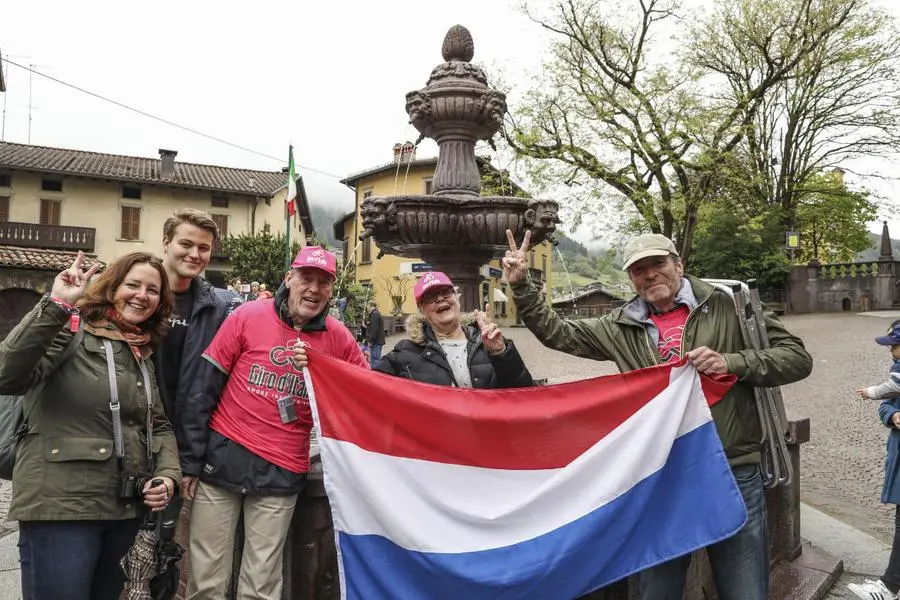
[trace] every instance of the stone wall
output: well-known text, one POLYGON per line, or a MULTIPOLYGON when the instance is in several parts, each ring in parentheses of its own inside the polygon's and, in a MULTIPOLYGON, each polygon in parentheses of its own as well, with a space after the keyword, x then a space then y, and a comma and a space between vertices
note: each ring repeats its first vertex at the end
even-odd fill
POLYGON ((795 313, 883 310, 892 308, 897 297, 898 268, 900 264, 891 260, 860 263, 848 263, 821 265, 812 263, 805 266, 795 266, 790 275, 788 287, 788 304, 786 308, 788 312, 795 313))

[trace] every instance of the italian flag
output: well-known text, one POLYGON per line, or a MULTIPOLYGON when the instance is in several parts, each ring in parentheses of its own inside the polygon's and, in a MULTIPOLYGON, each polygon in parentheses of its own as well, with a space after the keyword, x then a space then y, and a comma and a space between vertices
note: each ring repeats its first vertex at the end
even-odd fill
POLYGON ((294 216, 296 209, 296 201, 297 191, 295 170, 295 166, 293 156, 292 146, 289 146, 289 164, 287 190, 286 200, 288 213, 290 216, 294 216))

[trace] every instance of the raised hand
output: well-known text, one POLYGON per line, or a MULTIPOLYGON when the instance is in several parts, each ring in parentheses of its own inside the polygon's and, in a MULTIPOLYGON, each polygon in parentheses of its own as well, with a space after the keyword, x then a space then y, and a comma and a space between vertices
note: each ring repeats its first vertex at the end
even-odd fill
POLYGON ((477 310, 475 312, 476 321, 481 334, 483 346, 489 354, 498 354, 503 352, 506 347, 506 342, 499 327, 488 318, 487 313, 489 305, 485 304, 485 312, 477 310))
POLYGON ((89 281, 99 269, 99 263, 95 263, 88 270, 84 272, 84 254, 80 250, 71 266, 57 275, 52 285, 51 296, 70 305, 75 305, 84 295, 89 281))
POLYGON ((527 230, 524 235, 523 241, 521 246, 517 247, 514 237, 511 231, 507 228, 506 233, 510 249, 505 254, 501 261, 504 271, 504 276, 509 284, 517 283, 525 278, 527 270, 526 253, 530 243, 531 231, 527 230))

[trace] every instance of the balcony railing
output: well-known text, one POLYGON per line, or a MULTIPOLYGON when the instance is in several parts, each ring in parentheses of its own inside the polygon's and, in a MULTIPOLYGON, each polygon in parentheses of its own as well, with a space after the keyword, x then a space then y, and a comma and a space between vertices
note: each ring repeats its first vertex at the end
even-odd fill
POLYGON ((0 225, 0 245, 62 250, 80 250, 94 252, 96 228, 40 224, 3 221, 0 225))

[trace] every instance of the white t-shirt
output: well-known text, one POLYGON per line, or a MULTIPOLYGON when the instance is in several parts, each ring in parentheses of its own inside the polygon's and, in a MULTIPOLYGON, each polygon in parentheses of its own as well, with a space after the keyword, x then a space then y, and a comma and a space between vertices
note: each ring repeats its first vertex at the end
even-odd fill
POLYGON ((442 340, 440 344, 446 355, 453 374, 458 386, 470 388, 472 387, 471 377, 468 366, 467 345, 467 340, 442 340))

